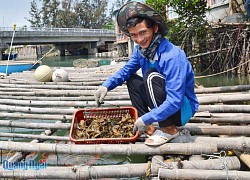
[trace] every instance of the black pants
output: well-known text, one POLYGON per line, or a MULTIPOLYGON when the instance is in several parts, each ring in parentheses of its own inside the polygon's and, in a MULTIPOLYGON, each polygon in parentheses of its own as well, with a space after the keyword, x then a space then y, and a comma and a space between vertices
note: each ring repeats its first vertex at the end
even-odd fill
MULTIPOLYGON (((150 109, 152 109, 159 106, 160 105, 164 102, 166 98, 165 85, 165 81, 164 77, 160 74, 153 68, 149 68, 146 73, 146 74, 143 79, 140 75, 135 74, 131 74, 130 78, 127 81, 127 85, 130 98, 132 102, 132 105, 137 109, 139 117, 150 111, 150 109)), ((157 123, 159 123, 159 127, 167 127, 172 125, 181 126, 181 110, 178 110, 176 113, 164 120, 160 122, 157 123)))

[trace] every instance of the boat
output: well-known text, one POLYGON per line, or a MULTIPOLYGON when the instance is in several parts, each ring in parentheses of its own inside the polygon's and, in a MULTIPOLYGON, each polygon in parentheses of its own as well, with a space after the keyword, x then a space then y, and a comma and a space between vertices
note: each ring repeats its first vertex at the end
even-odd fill
POLYGON ((99 60, 99 66, 110 65, 111 61, 110 59, 101 59, 103 60, 99 60))
POLYGON ((11 53, 10 55, 6 53, 2 53, 2 60, 8 60, 8 56, 9 58, 9 60, 16 60, 18 56, 18 54, 16 53, 11 53))
POLYGON ((0 73, 2 74, 6 74, 8 75, 14 73, 26 71, 31 70, 33 70, 40 66, 41 62, 39 61, 30 61, 26 60, 28 61, 23 60, 19 61, 15 61, 11 60, 12 61, 0 61, 0 73))

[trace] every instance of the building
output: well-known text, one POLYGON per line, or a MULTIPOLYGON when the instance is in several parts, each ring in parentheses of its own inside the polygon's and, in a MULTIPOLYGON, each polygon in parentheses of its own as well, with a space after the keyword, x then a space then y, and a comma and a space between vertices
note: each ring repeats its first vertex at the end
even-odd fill
MULTIPOLYGON (((242 22, 244 19, 244 14, 246 14, 246 11, 244 7, 244 0, 207 0, 207 6, 209 7, 210 11, 207 12, 206 15, 208 22, 213 23, 220 22, 227 23, 238 22, 242 22)), ((174 19, 178 17, 178 14, 174 12, 173 8, 171 7, 166 7, 167 11, 167 18, 170 20, 174 19)))

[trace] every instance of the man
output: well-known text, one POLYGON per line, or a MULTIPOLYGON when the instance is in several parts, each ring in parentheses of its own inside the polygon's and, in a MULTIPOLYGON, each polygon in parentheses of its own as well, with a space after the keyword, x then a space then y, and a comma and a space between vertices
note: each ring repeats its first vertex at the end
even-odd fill
POLYGON ((152 123, 158 122, 159 126, 159 130, 153 129, 154 133, 145 141, 145 144, 154 146, 163 144, 178 136, 179 133, 177 127, 185 125, 197 110, 199 105, 197 98, 194 91, 194 74, 191 65, 187 59, 185 54, 182 50, 171 43, 164 37, 168 31, 166 23, 162 17, 152 8, 144 4, 137 2, 129 2, 119 9, 117 16, 117 22, 120 29, 136 43, 138 44, 134 49, 129 61, 117 72, 103 83, 96 92, 95 99, 97 104, 102 103, 107 92, 123 84, 126 80, 128 90, 132 104, 138 111, 138 118, 134 125, 134 133, 138 130, 140 134, 147 132, 152 123), (135 73, 141 68, 143 78, 135 73))

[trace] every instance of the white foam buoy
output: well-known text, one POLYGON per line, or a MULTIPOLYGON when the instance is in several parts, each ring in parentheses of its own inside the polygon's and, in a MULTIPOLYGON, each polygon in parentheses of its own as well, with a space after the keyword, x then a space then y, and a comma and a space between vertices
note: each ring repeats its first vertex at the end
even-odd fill
POLYGON ((45 65, 43 65, 39 66, 35 71, 35 74, 34 75, 37 80, 41 82, 50 82, 52 79, 52 70, 49 66, 45 65))
POLYGON ((110 65, 114 65, 118 63, 114 60, 112 60, 110 64, 110 65))
POLYGON ((65 82, 69 81, 68 74, 66 70, 62 69, 57 69, 53 72, 52 77, 52 81, 55 82, 65 82))

